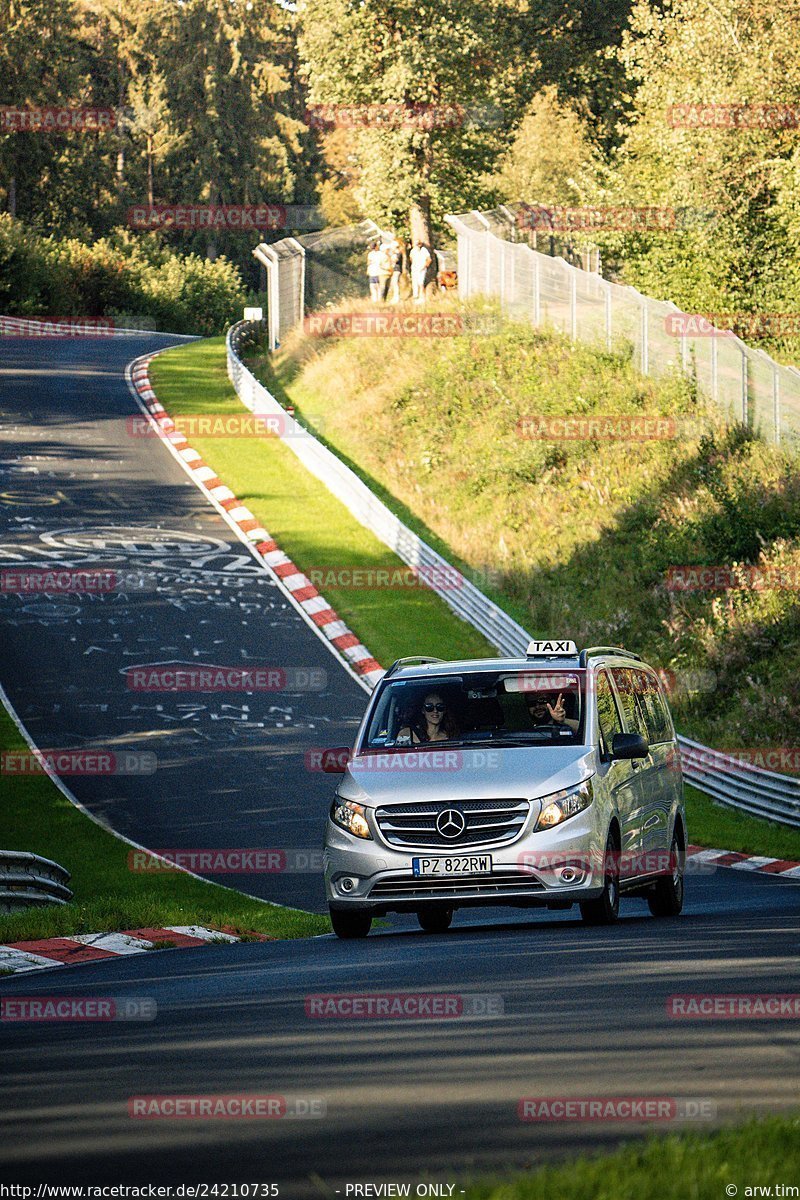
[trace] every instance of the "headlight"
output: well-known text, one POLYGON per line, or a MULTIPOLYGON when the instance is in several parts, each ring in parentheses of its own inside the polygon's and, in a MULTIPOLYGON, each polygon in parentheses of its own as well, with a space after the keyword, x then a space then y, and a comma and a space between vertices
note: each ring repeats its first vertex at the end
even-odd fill
POLYGON ((363 805, 336 797, 333 803, 330 815, 333 822, 357 837, 365 839, 371 839, 371 833, 365 815, 365 809, 363 805))
POLYGON ((590 780, 573 789, 565 789, 548 797, 536 823, 536 830, 550 829, 583 811, 593 802, 593 788, 590 780))

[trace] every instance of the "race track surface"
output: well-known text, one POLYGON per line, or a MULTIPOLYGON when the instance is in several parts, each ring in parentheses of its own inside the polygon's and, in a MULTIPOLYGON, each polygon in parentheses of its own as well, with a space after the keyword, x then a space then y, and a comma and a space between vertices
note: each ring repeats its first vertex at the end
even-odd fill
MULTIPOLYGON (((798 885, 727 869, 690 872, 686 913, 677 920, 655 921, 640 901, 624 902, 622 922, 611 930, 585 929, 571 913, 460 912, 448 935, 423 936, 409 919, 389 921, 363 943, 329 938, 142 955, 0 980, 0 996, 113 997, 148 1001, 153 1020, 62 1024, 4 1022, 0 1031, 0 1177, 9 1182, 99 1183, 277 1181, 284 1197, 337 1194, 348 1182, 423 1180, 450 1184, 472 1171, 527 1165, 644 1134, 643 1123, 521 1122, 517 1109, 522 1097, 659 1097, 703 1119, 661 1122, 654 1129, 698 1128, 797 1105, 799 1058, 796 1020, 686 1021, 667 1015, 670 994, 800 992, 798 885), (240 1093, 296 1096, 324 1104, 324 1117, 253 1121, 142 1120, 128 1116, 132 1096, 240 1093), (432 1019, 320 1019, 306 1014, 310 995, 411 992, 490 997, 492 1014, 432 1019)), ((152 847, 318 847, 333 781, 304 767, 308 748, 349 742, 366 698, 211 509, 164 448, 126 433, 126 419, 137 412, 122 375, 128 360, 170 339, 52 343, 4 341, 0 373, 2 569, 51 562, 156 574, 157 589, 88 598, 2 595, 3 646, 0 678, 37 745, 156 750, 159 768, 151 775, 67 780, 82 803, 121 832, 152 847), (129 665, 166 661, 314 667, 328 672, 325 691, 287 696, 139 696, 125 685, 129 665)), ((322 909, 322 888, 316 872, 221 878, 273 900, 322 909)))
POLYGON ((367 698, 158 440, 132 434, 143 422, 124 378, 124 367, 135 355, 169 344, 171 338, 150 336, 50 341, 4 338, 0 350, 0 571, 58 566, 116 571, 126 581, 107 593, 0 595, 0 681, 38 747, 155 754, 158 768, 150 775, 74 776, 65 781, 85 807, 129 837, 154 849, 267 848, 296 851, 291 863, 302 868, 305 853, 315 855, 315 870, 213 877, 279 903, 324 910, 319 864, 323 821, 336 779, 305 768, 307 750, 351 742, 367 698), (134 667, 169 663, 317 671, 328 680, 322 691, 171 693, 132 690, 126 673, 134 667))

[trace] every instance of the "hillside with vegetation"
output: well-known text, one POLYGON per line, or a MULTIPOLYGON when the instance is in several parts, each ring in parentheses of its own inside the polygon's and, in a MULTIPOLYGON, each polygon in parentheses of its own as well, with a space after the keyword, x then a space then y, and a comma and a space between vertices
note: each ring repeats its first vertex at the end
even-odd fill
POLYGON ((560 336, 509 324, 500 335, 445 338, 290 339, 276 356, 255 353, 250 362, 277 395, 296 409, 419 532, 461 566, 535 635, 571 636, 580 643, 620 643, 645 655, 677 679, 673 700, 681 729, 715 746, 785 746, 787 731, 800 723, 800 688, 793 665, 800 650, 800 475, 796 462, 740 425, 727 425, 682 376, 658 381, 641 377, 628 355, 577 345, 560 336), (564 415, 668 415, 674 422, 675 437, 639 442, 606 440, 549 442, 525 436, 533 417, 564 415), (673 590, 671 567, 725 566, 735 585, 721 590, 673 590), (796 586, 773 587, 776 577, 796 586))

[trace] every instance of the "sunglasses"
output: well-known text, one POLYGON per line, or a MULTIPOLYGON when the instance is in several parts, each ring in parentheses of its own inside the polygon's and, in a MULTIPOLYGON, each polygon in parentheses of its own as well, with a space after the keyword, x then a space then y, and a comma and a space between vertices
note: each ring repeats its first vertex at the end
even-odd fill
POLYGON ((446 707, 444 704, 425 703, 423 706, 423 711, 427 713, 434 712, 444 712, 446 707))

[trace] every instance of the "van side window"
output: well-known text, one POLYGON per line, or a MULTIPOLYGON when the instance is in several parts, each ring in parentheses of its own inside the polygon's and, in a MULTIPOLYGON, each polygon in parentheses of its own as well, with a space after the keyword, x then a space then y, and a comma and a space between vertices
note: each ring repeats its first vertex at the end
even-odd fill
POLYGON ((640 692, 647 681, 646 673, 629 668, 615 668, 611 670, 628 732, 638 733, 649 740, 649 734, 645 714, 638 701, 640 692))
POLYGON ((648 741, 652 744, 673 740, 673 729, 671 719, 661 687, 657 679, 643 672, 637 672, 641 677, 641 685, 637 694, 637 698, 645 717, 648 731, 648 741))
POLYGON ((621 719, 606 671, 599 671, 596 678, 598 723, 600 736, 601 750, 604 756, 610 755, 614 734, 622 731, 621 719))

